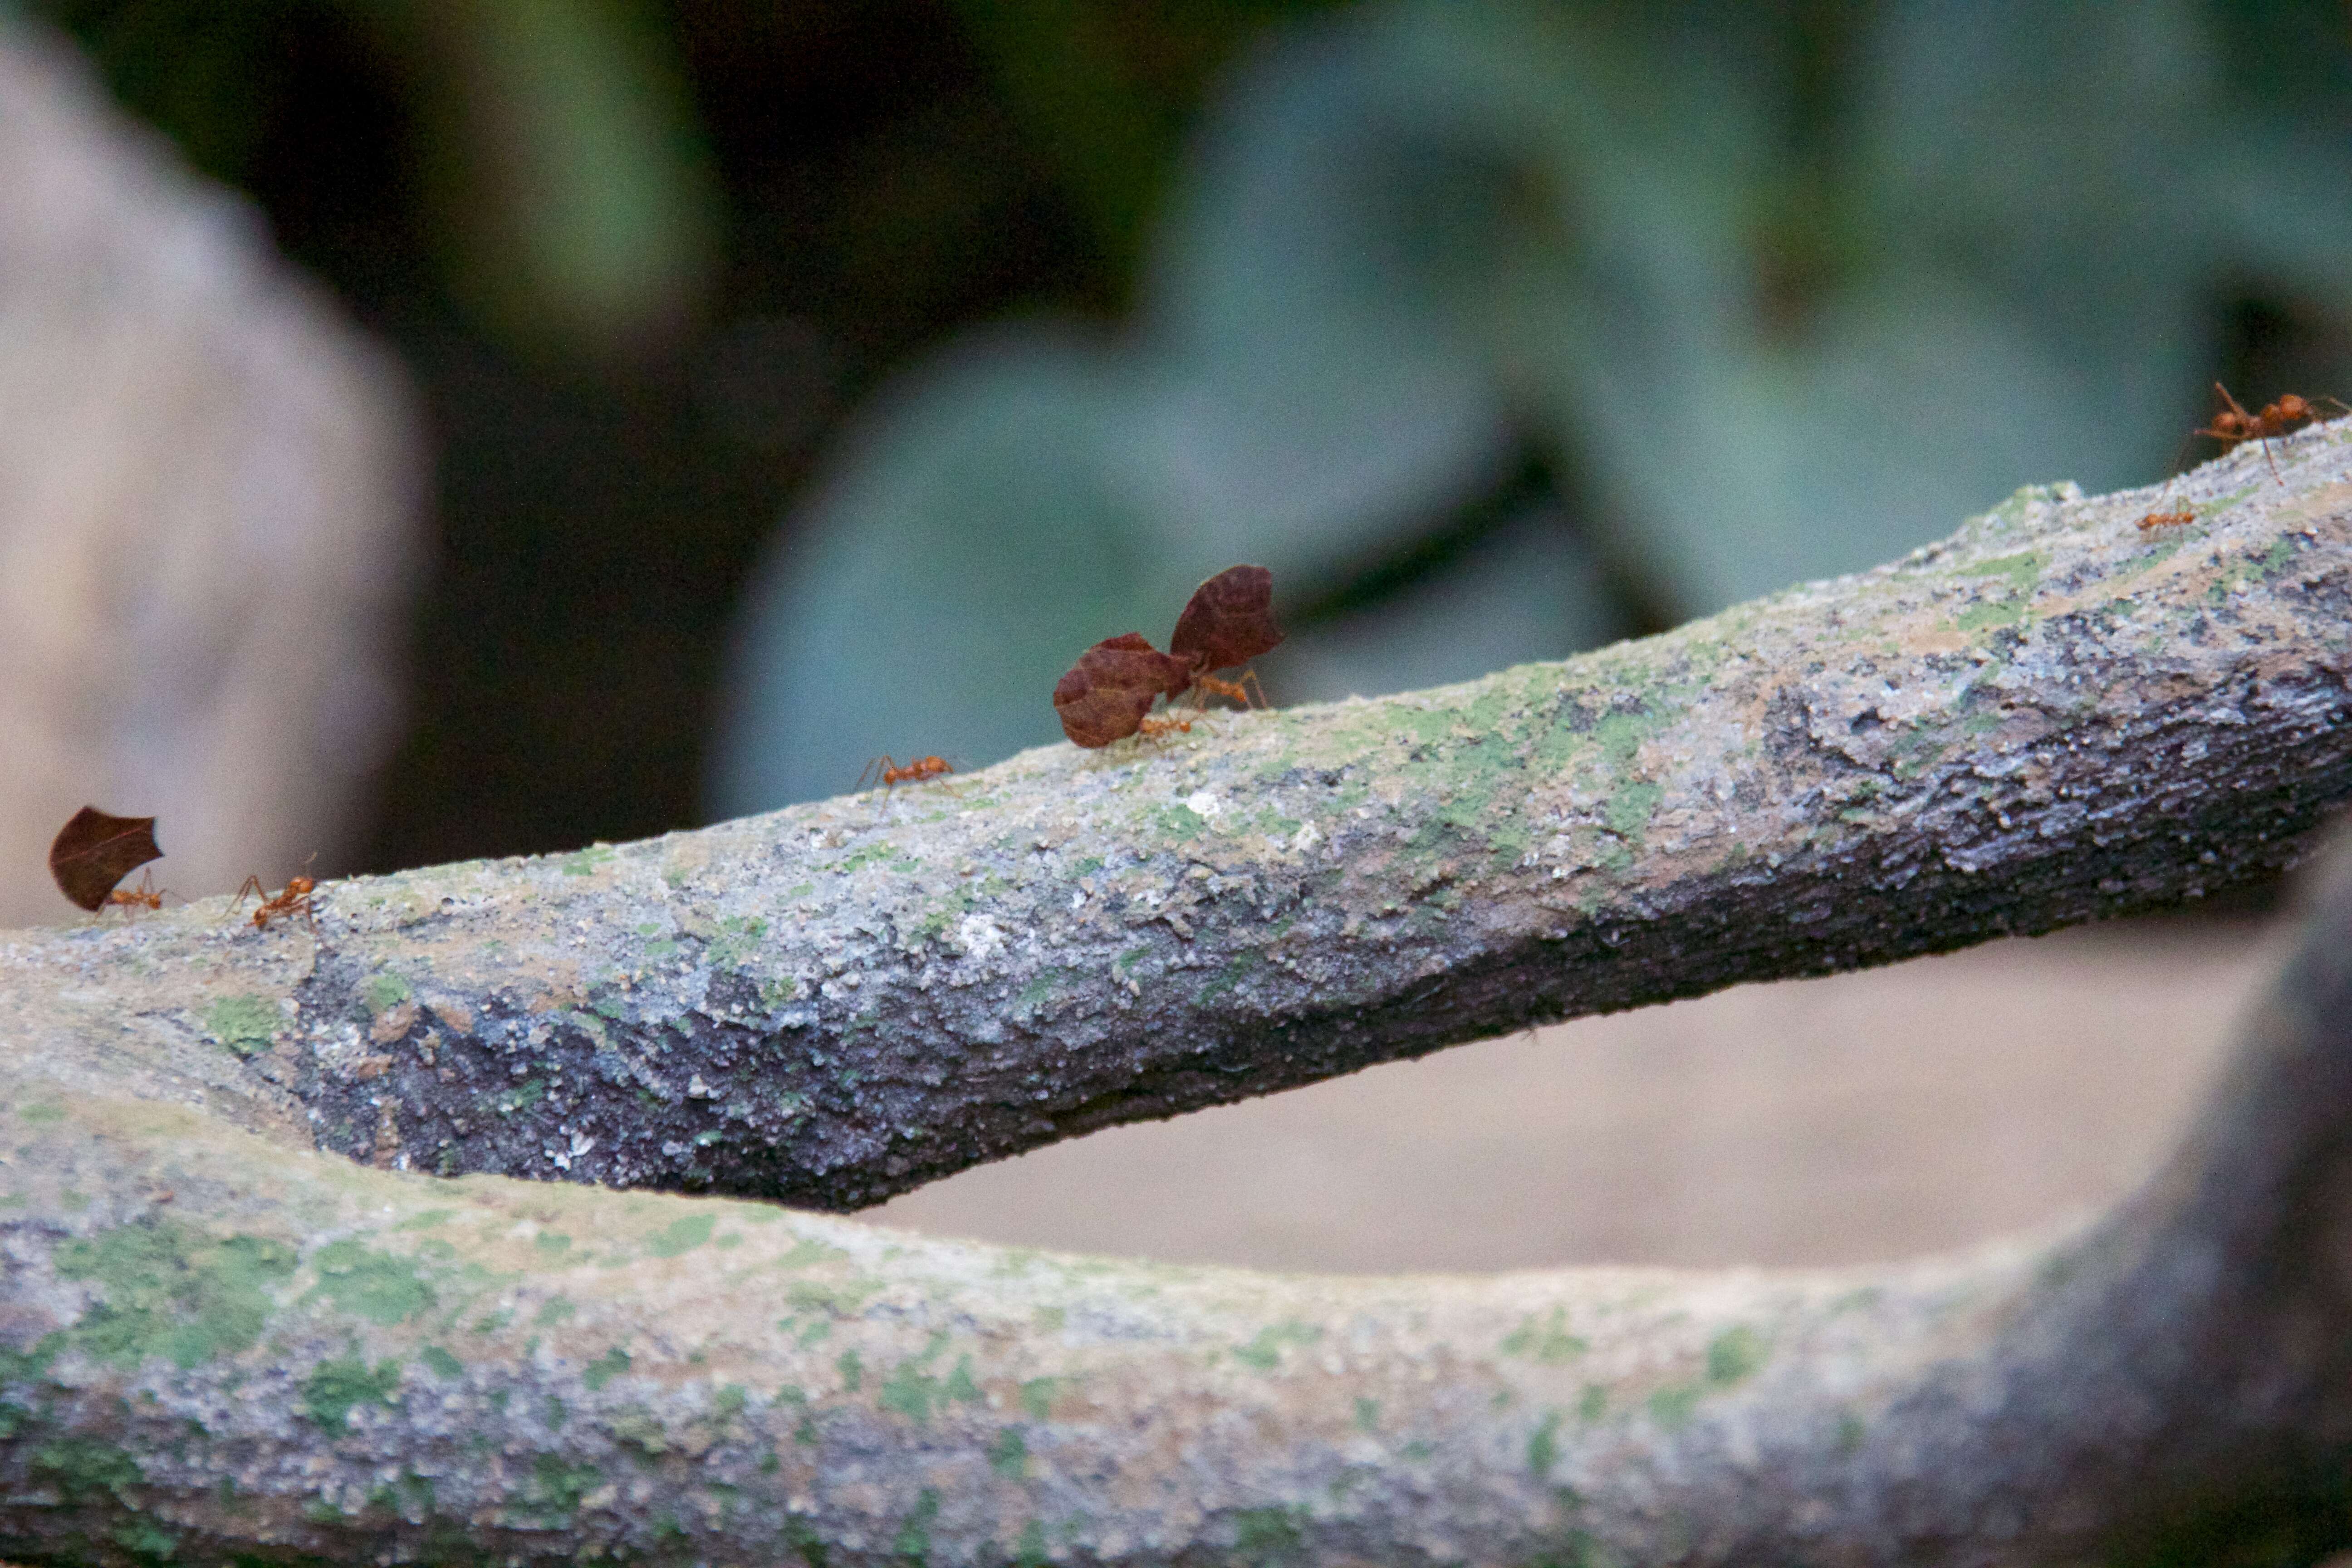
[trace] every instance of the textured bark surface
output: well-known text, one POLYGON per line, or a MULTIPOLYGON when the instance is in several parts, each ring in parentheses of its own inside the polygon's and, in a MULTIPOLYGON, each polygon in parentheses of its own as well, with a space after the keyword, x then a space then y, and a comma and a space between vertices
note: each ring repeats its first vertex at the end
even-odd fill
POLYGON ((756 1203, 595 1189, 579 1182, 702 1184, 844 1206, 1089 1125, 1232 1099, 1540 1018, 1934 950, 2165 899, 2295 857, 2347 781, 2345 715, 2352 493, 2341 426, 2292 443, 2276 485, 2252 452, 2187 483, 2204 519, 2180 534, 2140 533, 2148 499, 2028 490, 1943 545, 1875 574, 1803 588, 1659 638, 1433 693, 1223 721, 1220 735, 1105 755, 1033 752, 961 785, 837 800, 637 846, 330 885, 318 921, 256 930, 213 903, 137 923, 13 933, 0 971, 0 1555, 47 1561, 415 1560, 1260 1563, 2048 1562, 2173 1550, 2211 1521, 2257 1517, 2310 1547, 2339 1538, 2348 1378, 2344 1106, 2352 1102, 2352 881, 2340 882, 2202 1131, 2149 1190, 2095 1228, 1890 1268, 1796 1273, 1579 1270, 1465 1279, 1290 1279, 1055 1257, 919 1240, 756 1203))
POLYGON ((631 846, 334 883, 320 893, 318 928, 223 926, 217 904, 109 934, 84 929, 20 936, 0 984, 65 1044, 129 1031, 128 1051, 276 1124, 301 1118, 323 1149, 404 1169, 493 1173, 751 1195, 851 1210, 952 1171, 1099 1126, 1228 1101, 1557 1018, 1897 958, 2169 901, 2289 860, 2321 814, 2352 789, 2352 468, 2349 424, 2301 436, 2280 453, 2282 484, 2251 448, 2187 480, 2195 526, 2143 533, 2148 493, 2083 500, 2066 487, 2024 490, 1943 544, 1868 574, 1801 587, 1652 639, 1401 698, 1228 717, 1172 742, 1035 750, 957 784, 876 791, 631 846))
POLYGON ((2342 877, 2198 1136, 2140 1196, 2095 1229, 1891 1268, 1811 1272, 1580 1270, 1465 1279, 1292 1279, 1030 1254, 922 1240, 753 1203, 378 1171, 268 1141, 190 1109, 62 1091, 12 1058, 0 1075, 0 1555, 50 1562, 489 1561, 1249 1563, 2051 1563, 2179 1556, 2235 1526, 2288 1559, 2350 1540, 2338 1486, 2352 1429, 2346 1107, 2352 1100, 2352 876, 2342 877))

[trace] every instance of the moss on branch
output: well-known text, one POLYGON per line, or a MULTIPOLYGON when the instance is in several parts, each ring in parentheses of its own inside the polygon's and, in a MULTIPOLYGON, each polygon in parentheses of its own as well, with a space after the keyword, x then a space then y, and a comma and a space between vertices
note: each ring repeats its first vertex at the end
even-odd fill
POLYGON ((2315 1265, 2345 1247, 2343 1107, 2352 1103, 2352 876, 2342 877, 2199 1137, 2150 1189, 2099 1226, 1922 1263, 1831 1271, 1568 1270, 1474 1279, 1285 1279, 931 1242, 758 1203, 378 1170, 280 1143, 186 1108, 65 1090, 11 1058, 0 1070, 0 1556, 56 1563, 384 1562, 1264 1563, 2069 1562, 2166 1551, 2211 1522, 2260 1515, 2302 1551, 2342 1543, 2344 1521, 2310 1486, 2341 1469, 2352 1420, 2352 1352, 2342 1271, 2315 1265))
POLYGON ((25 933, 0 981, 64 1040, 130 1035, 104 1070, 362 1161, 451 1175, 473 1171, 753 1195, 852 1210, 956 1170, 1113 1122, 1175 1114, 1539 1023, 1769 978, 1829 972, 2172 901, 2284 863, 2352 783, 2352 531, 2346 425, 2296 437, 2277 482, 2254 451, 2202 468, 2181 488, 2199 521, 2156 534, 2135 526, 2151 498, 2029 488, 1939 544, 1874 573, 1796 588, 1663 636, 1431 692, 1224 719, 1173 743, 1035 750, 947 788, 876 791, 642 843, 333 883, 320 892, 320 929, 224 927, 209 904, 125 931, 25 933))
MULTIPOLYGON (((2251 457, 2189 480, 2200 524, 2155 537, 2133 526, 2147 499, 2032 489, 1903 563, 1747 605, 1672 635, 1434 692, 1227 721, 1215 738, 1102 755, 1032 752, 947 793, 868 794, 650 843, 332 884, 317 932, 230 923, 211 905, 124 927, 15 932, 0 961, 0 1555, 108 1563, 590 1558, 966 1563, 2081 1559, 2277 1500, 2340 1465, 2352 1422, 2336 1271, 2340 1107, 2352 1102, 2351 884, 2339 889, 2201 1138, 2148 1193, 2095 1230, 1893 1269, 1771 1275, 1598 1270, 1458 1280, 1284 1279, 921 1242, 770 1205, 584 1185, 688 1185, 849 1207, 944 1171, 1108 1121, 1229 1100, 1535 1020, 1917 952, 2170 899, 2294 857, 2347 783, 2345 685, 2352 540, 2341 428, 2294 442, 2273 488, 2251 457), (2219 1514, 2151 1511, 2186 1495, 2219 1514)), ((2328 1515, 2286 1515, 2325 1544, 2328 1515)))

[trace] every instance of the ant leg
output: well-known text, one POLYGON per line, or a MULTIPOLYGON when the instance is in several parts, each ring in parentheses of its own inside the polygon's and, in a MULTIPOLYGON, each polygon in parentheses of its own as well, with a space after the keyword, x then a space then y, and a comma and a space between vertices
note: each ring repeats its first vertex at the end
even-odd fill
POLYGON ((257 875, 248 875, 237 890, 232 905, 232 913, 236 911, 248 894, 266 902, 268 895, 265 888, 257 875))
POLYGON ((2193 429, 2179 444, 2176 450, 2175 456, 2168 468, 2168 489, 2171 480, 2177 479, 2182 471, 2197 438, 2206 432, 2193 429))

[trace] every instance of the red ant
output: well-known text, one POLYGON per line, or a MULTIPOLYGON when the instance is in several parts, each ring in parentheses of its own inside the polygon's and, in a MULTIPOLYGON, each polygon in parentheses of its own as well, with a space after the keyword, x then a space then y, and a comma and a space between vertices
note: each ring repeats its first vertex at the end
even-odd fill
POLYGON ((2274 478, 2279 477, 2269 443, 2273 438, 2281 438, 2323 416, 2322 404, 2332 404, 2337 410, 2346 410, 2346 405, 2331 398, 2311 400, 2289 392, 2263 407, 2258 414, 2249 414, 2221 383, 2214 383, 2215 390, 2227 406, 2213 416, 2211 425, 2193 431, 2192 436, 2215 439, 2233 447, 2251 438, 2261 441, 2274 478))
POLYGON ((106 908, 118 907, 124 909, 127 919, 133 908, 142 908, 152 912, 161 912, 164 890, 154 889, 151 871, 143 874, 141 884, 135 889, 116 888, 109 892, 99 911, 101 918, 106 908))
POLYGON ((1192 676, 1192 685, 1194 691, 1227 698, 1244 705, 1264 707, 1270 706, 1265 698, 1262 685, 1253 668, 1247 668, 1236 680, 1228 680, 1202 672, 1192 676), (1254 703, 1251 687, 1256 687, 1254 703))
MULTIPOLYGON (((2185 440, 2173 466, 2178 468, 2190 443, 2200 437, 2213 439, 2233 448, 2248 440, 2260 440, 2274 479, 2279 477, 2270 441, 2285 437, 2323 416, 2326 404, 2344 413, 2352 411, 2333 398, 2309 399, 2289 392, 2263 406, 2259 413, 2249 413, 2218 380, 2213 388, 2225 405, 2211 417, 2210 425, 2195 428, 2185 440)), ((2196 521, 2193 509, 2150 510, 2137 524, 2142 531, 2185 526, 2196 521)), ((2165 497, 2159 499, 2159 505, 2169 497, 2169 483, 2165 497)))
MULTIPOLYGON (((272 918, 289 918, 299 911, 315 934, 316 925, 311 896, 316 881, 305 874, 291 878, 281 892, 274 897, 269 896, 257 875, 248 875, 235 896, 238 905, 248 893, 261 900, 252 915, 252 922, 257 929, 266 931, 272 918)), ((315 858, 315 854, 305 864, 305 870, 315 858)))
POLYGON ((1139 721, 1137 732, 1146 739, 1160 739, 1172 732, 1189 733, 1196 722, 1204 722, 1202 719, 1190 717, 1181 718, 1162 718, 1147 716, 1139 721))
POLYGON ((2210 426, 2198 428, 2191 434, 2213 438, 2232 447, 2247 439, 2260 438, 2263 434, 2259 417, 2246 412, 2223 384, 2217 381, 2213 387, 2227 406, 2215 416, 2210 426))
POLYGON ((900 767, 887 753, 874 760, 858 777, 858 787, 864 787, 870 777, 887 789, 902 783, 921 783, 953 773, 955 770, 942 757, 932 755, 918 758, 900 767))

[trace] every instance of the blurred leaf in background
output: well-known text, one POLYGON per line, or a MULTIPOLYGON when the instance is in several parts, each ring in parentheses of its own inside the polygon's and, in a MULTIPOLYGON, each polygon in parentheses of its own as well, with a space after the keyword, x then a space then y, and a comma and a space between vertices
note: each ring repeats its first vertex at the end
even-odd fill
POLYGON ((719 256, 718 198, 666 29, 617 0, 410 0, 397 7, 378 0, 367 8, 405 30, 427 68, 419 73, 428 124, 422 153, 431 188, 451 214, 449 266, 457 294, 515 337, 563 348, 640 353, 674 342, 706 305, 719 256))
MULTIPOLYGON (((1052 321, 1009 325, 947 347, 866 411, 754 583, 710 795, 735 814, 840 790, 873 753, 954 747, 975 763, 1055 736, 1046 691, 1078 647, 1129 628, 1153 635, 1193 581, 1237 559, 1270 564, 1298 635, 1262 669, 1278 701, 1410 687, 1544 657, 1902 552, 2026 482, 2072 477, 2095 489, 2158 479, 2225 356, 2232 300, 2277 297, 2333 323, 2352 318, 2352 57, 2341 12, 2315 7, 1857 4, 1647 7, 1395 0, 1283 25, 1213 91, 1149 236, 1129 325, 1108 342, 1052 321)), ((1057 123, 1107 161, 1079 184, 1108 189, 1157 122, 1063 108, 1057 123)), ((1072 59, 1105 13, 1069 3, 1041 13, 1072 59)), ((1013 80, 1016 99, 1066 79, 1044 68, 1013 80)), ((1132 213, 1098 195, 1115 231, 1132 213)))

